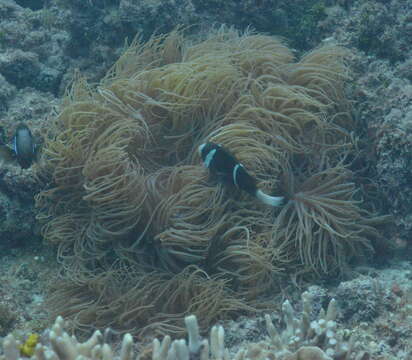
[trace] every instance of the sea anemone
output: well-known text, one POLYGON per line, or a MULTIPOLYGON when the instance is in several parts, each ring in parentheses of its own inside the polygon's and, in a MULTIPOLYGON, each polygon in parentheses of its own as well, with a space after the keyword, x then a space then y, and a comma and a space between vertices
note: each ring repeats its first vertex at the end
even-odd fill
POLYGON ((356 176, 339 154, 357 151, 349 130, 353 124, 342 89, 348 73, 344 63, 345 49, 329 46, 315 50, 296 62, 291 52, 278 38, 249 33, 241 34, 229 29, 219 29, 200 42, 189 41, 178 31, 152 39, 144 45, 135 40, 96 88, 92 88, 80 77, 76 79, 51 127, 45 143, 41 162, 42 178, 48 179, 48 186, 36 196, 45 239, 56 245, 64 269, 52 287, 49 302, 55 313, 74 318, 78 326, 110 326, 140 335, 149 328, 161 331, 183 331, 183 315, 194 313, 204 327, 219 318, 257 309, 257 296, 278 289, 286 274, 303 278, 310 272, 320 276, 343 270, 352 258, 372 249, 372 239, 378 235, 370 221, 375 217, 363 209, 352 178, 356 176), (232 151, 257 180, 259 187, 270 193, 283 193, 289 200, 283 208, 273 209, 238 191, 213 181, 200 163, 197 147, 208 140, 220 143, 232 151))

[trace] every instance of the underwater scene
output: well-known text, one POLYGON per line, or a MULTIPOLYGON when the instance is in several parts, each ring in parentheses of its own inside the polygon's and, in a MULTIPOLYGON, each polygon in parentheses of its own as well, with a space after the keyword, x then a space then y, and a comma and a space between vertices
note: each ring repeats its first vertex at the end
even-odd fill
POLYGON ((412 360, 412 2, 408 0, 208 0, 0 0, 0 360, 356 360, 412 360))

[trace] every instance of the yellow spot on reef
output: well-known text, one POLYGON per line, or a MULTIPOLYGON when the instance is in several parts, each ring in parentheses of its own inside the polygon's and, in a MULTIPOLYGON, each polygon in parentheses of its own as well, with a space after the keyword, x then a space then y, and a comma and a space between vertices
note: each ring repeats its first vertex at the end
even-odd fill
POLYGON ((21 355, 26 357, 30 357, 33 355, 34 355, 35 348, 39 340, 39 335, 35 334, 31 334, 27 339, 24 344, 20 345, 20 353, 21 355))

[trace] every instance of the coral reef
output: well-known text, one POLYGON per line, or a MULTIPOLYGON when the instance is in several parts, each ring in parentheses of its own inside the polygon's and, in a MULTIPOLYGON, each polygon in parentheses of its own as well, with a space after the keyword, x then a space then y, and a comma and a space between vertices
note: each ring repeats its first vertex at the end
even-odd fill
POLYGON ((20 247, 24 245, 31 246, 33 242, 38 242, 40 237, 39 227, 36 223, 34 209, 33 193, 38 192, 40 188, 32 176, 27 176, 27 174, 33 175, 33 171, 30 169, 23 175, 21 169, 14 165, 10 166, 2 166, 0 168, 0 172, 2 191, 0 195, 0 250, 2 254, 8 253, 11 249, 20 247))
POLYGON ((17 317, 15 313, 6 305, 0 303, 0 336, 6 336, 9 331, 12 327, 15 322, 17 317))
MULTIPOLYGON (((322 309, 313 321, 311 296, 307 293, 302 293, 303 313, 296 313, 289 302, 285 301, 282 307, 285 328, 279 331, 274 325, 269 315, 265 316, 266 327, 268 335, 265 340, 258 343, 246 343, 233 355, 225 345, 225 332, 223 326, 213 326, 210 331, 210 339, 201 338, 198 323, 196 316, 192 315, 186 317, 185 322, 188 335, 188 341, 181 339, 172 341, 169 335, 165 336, 161 341, 154 339, 151 349, 141 350, 136 359, 146 359, 151 352, 152 360, 163 360, 170 359, 187 360, 192 358, 209 359, 265 359, 269 358, 277 360, 329 360, 370 359, 369 354, 361 349, 359 344, 355 344, 353 333, 349 338, 348 330, 340 328, 335 321, 338 313, 335 300, 331 300, 326 311, 322 309)), ((108 343, 110 329, 105 330, 104 336, 100 331, 95 331, 89 339, 82 343, 65 331, 65 323, 62 317, 58 317, 50 330, 46 331, 40 342, 36 345, 33 358, 39 360, 46 358, 59 359, 75 359, 79 356, 89 359, 101 358, 106 359, 117 358, 123 360, 134 359, 133 337, 129 334, 124 335, 117 355, 112 347, 108 343)), ((0 356, 0 360, 17 360, 21 358, 19 354, 19 343, 13 335, 9 334, 3 341, 4 355, 0 356)))
POLYGON ((42 331, 49 323, 47 312, 44 306, 45 288, 46 284, 55 274, 58 270, 58 266, 55 262, 55 254, 51 250, 47 251, 36 242, 35 239, 29 238, 25 241, 31 245, 20 248, 7 248, 6 246, 1 250, 2 254, 0 266, 0 337, 4 336, 12 330, 17 334, 19 329, 23 333, 42 331))
POLYGON ((120 330, 143 333, 151 328, 161 332, 181 329, 180 314, 195 314, 203 326, 208 327, 215 319, 242 311, 251 311, 260 306, 257 296, 278 288, 287 273, 300 280, 339 273, 354 258, 367 255, 379 234, 374 225, 382 220, 361 207, 361 195, 353 182, 355 175, 348 157, 356 155, 356 142, 349 130, 356 126, 350 116, 343 88, 348 73, 344 63, 345 51, 338 47, 326 46, 313 51, 296 61, 288 48, 276 38, 251 33, 241 34, 223 27, 198 43, 185 39, 180 31, 151 39, 146 45, 135 41, 96 88, 91 88, 81 77, 75 81, 45 140, 39 176, 49 182, 48 188, 38 194, 36 200, 40 213, 38 218, 44 222, 43 235, 47 241, 58 246, 58 256, 65 269, 53 288, 50 300, 51 308, 67 317, 74 316, 77 326, 121 326, 120 330), (230 149, 258 180, 259 186, 268 192, 285 193, 290 201, 283 209, 271 209, 242 194, 212 182, 200 164, 196 148, 206 140, 218 142, 230 149))
MULTIPOLYGON (((212 24, 223 22, 243 29, 248 25, 271 34, 281 34, 294 39, 284 39, 297 48, 295 53, 321 44, 343 44, 351 49, 351 69, 355 71, 348 94, 355 104, 353 115, 362 128, 350 129, 362 139, 359 149, 363 151, 356 161, 367 170, 362 174, 377 183, 380 192, 376 192, 376 183, 359 184, 359 174, 355 173, 356 187, 363 186, 360 194, 381 202, 380 207, 387 209, 394 215, 396 228, 387 234, 389 241, 398 248, 397 255, 411 260, 411 215, 410 117, 412 68, 411 63, 411 3, 405 0, 375 1, 334 0, 330 1, 300 1, 298 7, 283 1, 235 1, 217 2, 214 8, 204 6, 212 3, 199 0, 188 1, 72 0, 1 0, 0 5, 0 27, 1 69, 7 76, 0 74, 0 143, 11 145, 15 124, 22 121, 29 125, 39 139, 49 125, 48 115, 60 101, 60 97, 77 67, 92 83, 98 81, 121 52, 125 37, 132 38, 137 31, 147 40, 155 30, 167 31, 179 23, 200 31, 203 37, 212 24), (25 58, 31 61, 37 76, 31 74, 31 67, 18 67, 25 58), (22 73, 13 73, 12 69, 20 69, 22 73)), ((33 169, 23 170, 0 159, 0 246, 1 302, 17 314, 17 320, 11 324, 15 332, 25 330, 22 342, 29 332, 44 329, 47 308, 43 303, 46 284, 57 272, 53 250, 47 242, 43 245, 34 221, 33 195, 38 189, 33 169)), ((367 277, 342 283, 339 293, 334 292, 336 278, 322 285, 323 302, 328 293, 340 302, 345 320, 350 322, 349 328, 362 327, 363 342, 380 357, 402 359, 401 349, 408 345, 411 334, 410 308, 407 289, 411 276, 402 276, 411 265, 405 263, 404 269, 398 269, 396 260, 387 268, 367 269, 367 277), (389 271, 394 272, 391 280, 381 278, 389 271), (371 320, 371 314, 378 314, 377 321, 371 320), (376 279, 383 283, 376 287, 376 279), (367 309, 364 315, 359 309, 367 309)), ((258 331, 250 326, 252 320, 237 316, 233 332, 245 334, 248 339, 258 331)), ((273 169, 273 178, 266 179, 263 169, 258 180, 270 190, 272 181, 285 191, 282 172, 273 169)), ((275 268, 276 280, 284 273, 294 275, 301 265, 294 257, 287 267, 275 268)), ((312 256, 317 250, 313 243, 300 256, 322 268, 324 261, 312 256)), ((373 267, 388 263, 389 252, 378 252, 370 263, 373 267)), ((83 283, 93 299, 100 294, 105 282, 96 280, 91 288, 83 283)), ((348 256, 339 257, 339 262, 326 262, 328 269, 335 269, 351 260, 351 249, 348 256)), ((253 169, 256 157, 250 152, 242 152, 243 160, 253 169)), ((226 282, 222 288, 239 289, 247 278, 242 273, 242 282, 226 282)), ((250 234, 240 228, 236 236, 254 236, 262 227, 257 223, 250 234)), ((282 284, 282 293, 293 297, 292 280, 282 284)), ((175 271, 174 258, 169 256, 161 266, 175 271)), ((241 142, 234 140, 229 146, 238 153, 242 150, 241 142)), ((356 241, 357 247, 368 252, 368 243, 356 241)), ((345 280, 352 278, 354 267, 343 273, 345 280)), ((198 259, 206 255, 201 248, 193 258, 198 259)), ((148 251, 156 251, 159 259, 163 259, 158 248, 148 247, 148 251)), ((326 246, 333 252, 334 242, 325 241, 326 246)), ((113 256, 109 260, 116 259, 115 251, 108 246, 113 256)), ((310 270, 303 273, 306 278, 313 274, 310 270)), ((225 326, 225 339, 231 330, 225 326)), ((202 270, 211 263, 201 263, 202 270)), ((353 174, 349 172, 347 180, 351 181, 353 174)), ((274 159, 273 168, 280 167, 274 159)), ((247 204, 253 210, 254 203, 247 204)), ((219 141, 226 141, 222 135, 219 141)))
MULTIPOLYGON (((217 326, 213 326, 208 339, 200 338, 196 317, 188 316, 185 321, 188 340, 174 340, 168 335, 160 341, 148 337, 141 343, 135 343, 129 333, 121 338, 113 329, 108 328, 103 331, 91 331, 82 341, 71 334, 71 324, 59 317, 51 327, 40 332, 33 359, 43 358, 43 354, 48 358, 60 358, 69 351, 74 359, 79 353, 86 358, 130 358, 158 360, 167 356, 186 357, 188 353, 191 357, 203 355, 199 358, 216 358, 225 359, 252 358, 297 359, 305 359, 309 354, 321 359, 368 359, 409 360, 411 355, 410 350, 412 302, 411 287, 406 285, 411 276, 410 266, 405 262, 402 269, 398 267, 385 270, 376 278, 364 277, 362 282, 354 281, 345 283, 345 292, 338 291, 335 297, 329 297, 323 288, 312 286, 301 297, 301 303, 297 303, 292 307, 288 300, 283 303, 281 311, 254 318, 245 318, 235 321, 226 321, 217 326), (384 295, 378 300, 381 306, 380 313, 373 321, 363 322, 356 320, 349 324, 342 319, 350 306, 358 317, 362 316, 363 308, 356 309, 360 302, 355 296, 360 284, 363 288, 367 288, 367 282, 380 285, 370 286, 371 293, 361 295, 373 297, 376 292, 384 295), (391 307, 391 312, 384 311, 384 307, 391 307), (351 300, 346 302, 347 295, 351 295, 351 300), (402 284, 398 287, 397 280, 402 284)), ((0 340, 0 360, 8 360, 22 358, 21 345, 29 340, 26 329, 25 333, 14 331, 0 340)))
POLYGON ((380 188, 382 205, 394 216, 393 243, 398 249, 398 254, 410 259, 411 235, 411 176, 410 165, 412 93, 411 78, 411 16, 412 4, 404 1, 391 1, 390 3, 378 1, 368 1, 366 2, 354 2, 350 8, 348 16, 343 16, 339 26, 339 30, 334 36, 337 41, 354 49, 353 66, 357 78, 353 91, 356 101, 357 116, 364 127, 362 132, 366 140, 365 144, 364 165, 369 168, 368 176, 374 179, 380 188))

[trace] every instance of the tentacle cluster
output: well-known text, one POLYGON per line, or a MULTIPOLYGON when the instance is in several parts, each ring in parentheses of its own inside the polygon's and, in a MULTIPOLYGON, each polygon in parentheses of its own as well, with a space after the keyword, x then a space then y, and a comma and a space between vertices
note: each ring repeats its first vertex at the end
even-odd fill
POLYGON ((81 77, 76 80, 51 128, 45 143, 41 170, 50 180, 49 186, 37 196, 44 237, 58 247, 58 254, 64 269, 51 294, 50 302, 57 313, 76 318, 78 325, 116 326, 127 324, 125 330, 139 333, 149 325, 168 331, 183 329, 182 316, 189 313, 196 314, 205 327, 218 318, 237 311, 256 309, 256 296, 278 287, 283 274, 315 273, 319 276, 343 269, 350 258, 371 249, 371 240, 378 233, 370 224, 373 216, 362 209, 344 154, 355 152, 354 139, 349 135, 352 124, 342 87, 347 77, 343 48, 325 47, 315 50, 297 62, 288 47, 274 37, 222 29, 193 44, 185 39, 180 31, 151 39, 146 45, 135 41, 96 88, 91 88, 81 77), (212 182, 201 164, 196 150, 200 144, 209 140, 222 144, 235 154, 257 180, 260 187, 269 193, 286 194, 289 201, 282 209, 271 209, 246 195, 212 182))

